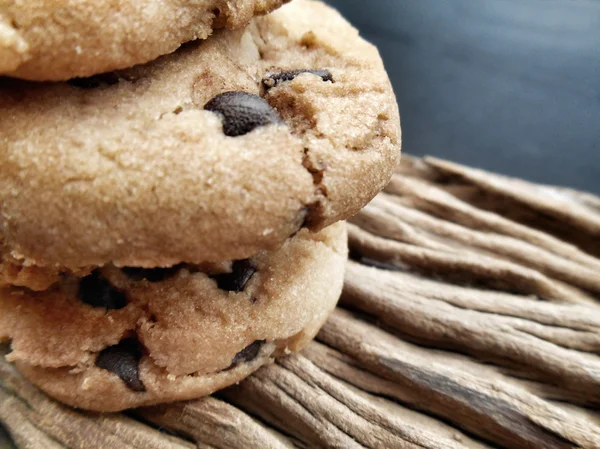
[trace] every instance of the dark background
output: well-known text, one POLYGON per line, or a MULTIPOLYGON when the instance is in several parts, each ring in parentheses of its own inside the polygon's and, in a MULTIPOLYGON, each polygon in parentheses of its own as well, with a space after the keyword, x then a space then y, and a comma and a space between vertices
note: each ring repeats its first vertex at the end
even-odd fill
POLYGON ((431 155, 543 183, 563 185, 600 193, 600 0, 330 0, 361 32, 363 36, 379 47, 397 94, 402 116, 404 151, 416 155, 431 155))

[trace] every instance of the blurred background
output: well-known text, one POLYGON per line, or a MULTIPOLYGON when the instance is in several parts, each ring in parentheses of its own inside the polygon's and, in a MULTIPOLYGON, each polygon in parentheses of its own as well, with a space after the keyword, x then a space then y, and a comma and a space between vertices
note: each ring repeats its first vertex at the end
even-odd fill
POLYGON ((402 115, 404 151, 416 155, 433 155, 466 164, 538 182, 568 186, 600 194, 600 0, 328 0, 360 30, 362 35, 379 47, 394 85, 402 115))

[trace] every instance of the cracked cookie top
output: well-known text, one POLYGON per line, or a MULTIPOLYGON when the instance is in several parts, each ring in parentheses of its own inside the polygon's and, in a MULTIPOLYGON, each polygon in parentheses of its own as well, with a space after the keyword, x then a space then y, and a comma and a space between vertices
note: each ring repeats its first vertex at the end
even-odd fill
POLYGON ((167 0, 158 2, 151 0, 52 0, 0 0, 0 74, 38 81, 63 80, 76 77, 83 77, 144 63, 176 50, 182 43, 197 39, 205 39, 217 28, 238 28, 245 25, 253 16, 268 12, 289 0, 167 0))
POLYGON ((17 265, 79 271, 107 264, 142 267, 162 267, 191 262, 246 259, 262 249, 273 250, 304 226, 315 231, 354 214, 386 185, 400 156, 400 124, 395 98, 378 52, 334 10, 318 2, 298 0, 267 16, 254 19, 246 30, 219 32, 206 41, 192 43, 149 64, 118 72, 57 84, 35 84, 4 78, 0 83, 0 232, 3 238, 4 258, 17 265))

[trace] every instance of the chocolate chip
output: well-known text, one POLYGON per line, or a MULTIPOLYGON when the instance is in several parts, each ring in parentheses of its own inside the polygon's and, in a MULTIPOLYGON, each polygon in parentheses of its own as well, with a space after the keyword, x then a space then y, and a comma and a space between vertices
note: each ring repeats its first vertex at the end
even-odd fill
POLYGON ((110 284, 107 280, 103 278, 98 270, 94 270, 91 274, 81 279, 79 285, 78 295, 81 301, 93 307, 100 307, 108 309, 123 309, 127 304, 127 299, 125 294, 110 284))
POLYGON ((156 282, 160 282, 174 275, 179 271, 180 267, 179 265, 167 268, 152 268, 150 269, 134 267, 124 267, 122 270, 126 275, 132 279, 137 281, 146 280, 153 283, 156 282))
POLYGON ((324 214, 325 214, 323 202, 319 200, 315 201, 315 202, 308 204, 305 208, 304 220, 302 224, 301 228, 307 228, 311 229, 318 228, 323 219, 324 214))
POLYGON ((241 363, 246 362, 250 362, 255 359, 258 355, 262 347, 265 343, 265 340, 257 340, 246 347, 235 355, 230 366, 226 369, 231 369, 241 363))
POLYGON ((308 218, 310 211, 310 207, 306 206, 300 209, 294 221, 294 226, 292 227, 296 230, 291 234, 290 234, 289 238, 293 238, 303 229, 308 226, 308 218))
POLYGON ((75 78, 68 81, 68 85, 69 84, 75 87, 87 89, 97 88, 103 86, 110 86, 119 83, 121 78, 117 72, 107 72, 109 73, 100 74, 85 78, 75 78))
POLYGON ((104 349, 98 356, 96 360, 96 366, 114 373, 126 384, 128 388, 136 392, 142 392, 146 391, 145 387, 139 377, 139 362, 142 356, 142 349, 140 343, 136 340, 131 338, 123 340, 118 344, 104 349))
POLYGON ((276 86, 281 83, 291 81, 301 74, 305 73, 309 73, 319 77, 324 81, 333 82, 333 77, 330 71, 326 70, 318 70, 301 69, 297 70, 284 71, 275 73, 269 73, 263 80, 264 86, 268 89, 276 86))
POLYGON ((212 276, 217 282, 218 287, 223 290, 234 292, 241 292, 250 280, 256 271, 256 269, 249 260, 233 261, 232 268, 232 272, 212 276))
POLYGON ((259 127, 274 124, 282 124, 283 122, 277 111, 270 106, 265 100, 258 96, 244 92, 234 91, 224 93, 216 96, 205 105, 204 109, 219 114, 223 119, 223 130, 225 135, 232 137, 244 135, 259 127))

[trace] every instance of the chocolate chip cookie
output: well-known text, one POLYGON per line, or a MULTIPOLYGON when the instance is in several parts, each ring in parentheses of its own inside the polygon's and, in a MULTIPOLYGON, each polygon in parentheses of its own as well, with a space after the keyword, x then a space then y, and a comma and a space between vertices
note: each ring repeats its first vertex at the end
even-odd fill
MULTIPOLYGON (((4 264, 13 279, 22 267, 37 276, 33 284, 47 285, 61 273, 78 273, 102 266, 168 267, 182 263, 246 259, 261 250, 274 250, 303 227, 316 231, 354 214, 387 184, 400 156, 400 122, 395 97, 378 52, 335 11, 319 2, 296 0, 269 15, 253 19, 245 30, 218 32, 208 40, 187 44, 177 51, 148 64, 123 71, 57 84, 36 84, 6 79, 0 81, 0 237, 4 264)), ((30 286, 25 275, 20 285, 30 286)))
POLYGON ((144 63, 175 50, 184 42, 207 38, 215 28, 238 28, 246 24, 253 16, 268 12, 288 0, 165 0, 158 2, 151 0, 52 0, 0 0, 0 74, 38 81, 61 80, 78 77, 83 77, 144 63))
POLYGON ((28 378, 51 396, 76 407, 101 411, 115 411, 138 406, 193 398, 208 394, 240 380, 277 355, 299 350, 311 340, 334 307, 342 288, 344 266, 347 254, 345 224, 338 223, 318 233, 302 230, 275 252, 262 251, 247 260, 196 265, 184 264, 166 269, 119 268, 110 266, 94 270, 83 278, 65 276, 49 290, 40 292, 14 287, 0 288, 0 340, 10 340, 12 352, 8 356, 28 378))

